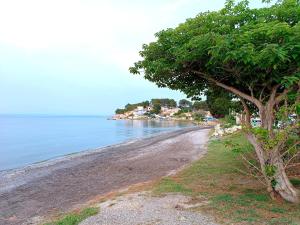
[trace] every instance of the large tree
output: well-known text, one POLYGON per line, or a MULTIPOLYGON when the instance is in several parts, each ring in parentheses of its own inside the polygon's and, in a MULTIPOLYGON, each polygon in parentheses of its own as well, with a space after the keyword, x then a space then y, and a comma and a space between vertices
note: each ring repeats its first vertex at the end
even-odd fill
POLYGON ((236 2, 229 0, 221 11, 201 13, 194 18, 190 19, 173 29, 167 29, 156 33, 157 41, 144 45, 140 54, 143 59, 137 62, 130 69, 131 73, 136 74, 143 73, 145 78, 155 83, 160 87, 168 87, 172 89, 183 91, 189 97, 197 97, 209 87, 218 86, 240 98, 247 116, 245 120, 246 127, 245 132, 248 139, 253 145, 260 164, 260 168, 269 191, 272 197, 280 196, 290 202, 299 202, 299 193, 291 184, 286 174, 281 152, 288 138, 289 132, 274 129, 275 109, 280 106, 290 93, 299 94, 300 84, 300 5, 299 0, 282 0, 268 7, 256 9, 249 8, 247 0, 236 2), (257 109, 262 122, 262 126, 259 130, 251 128, 249 106, 257 109))
POLYGON ((185 108, 190 109, 192 106, 192 102, 191 102, 186 99, 181 99, 179 102, 179 107, 181 108, 185 108))

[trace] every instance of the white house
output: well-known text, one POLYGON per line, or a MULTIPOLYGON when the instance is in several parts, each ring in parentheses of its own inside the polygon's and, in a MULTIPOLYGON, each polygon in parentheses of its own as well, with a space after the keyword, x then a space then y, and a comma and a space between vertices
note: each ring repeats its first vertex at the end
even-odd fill
POLYGON ((146 112, 146 111, 143 106, 139 106, 133 111, 133 115, 136 116, 141 116, 145 114, 146 112))

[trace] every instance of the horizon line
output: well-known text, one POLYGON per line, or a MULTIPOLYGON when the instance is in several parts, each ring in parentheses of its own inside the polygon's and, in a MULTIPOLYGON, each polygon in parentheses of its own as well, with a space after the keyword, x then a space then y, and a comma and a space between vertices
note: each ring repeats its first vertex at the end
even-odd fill
POLYGON ((0 116, 46 116, 61 117, 65 116, 82 117, 101 117, 110 116, 113 114, 108 115, 100 114, 60 114, 54 113, 56 114, 48 113, 0 113, 0 116))

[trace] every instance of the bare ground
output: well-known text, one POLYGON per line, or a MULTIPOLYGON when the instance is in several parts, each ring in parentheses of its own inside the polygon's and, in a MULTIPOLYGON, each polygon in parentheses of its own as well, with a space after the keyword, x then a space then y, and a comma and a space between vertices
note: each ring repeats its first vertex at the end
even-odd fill
POLYGON ((83 221, 80 225, 154 225, 217 225, 212 218, 199 212, 194 212, 193 208, 200 206, 191 203, 191 197, 175 194, 170 194, 160 197, 156 197, 146 192, 140 192, 118 197, 118 198, 107 201, 99 204, 100 209, 100 213, 83 221))
POLYGON ((208 138, 209 129, 196 127, 180 130, 130 142, 123 144, 104 148, 93 151, 77 154, 50 161, 45 162, 24 168, 0 173, 0 225, 28 224, 33 224, 37 221, 33 218, 39 218, 60 212, 65 212, 73 208, 77 205, 90 201, 96 196, 126 187, 130 185, 148 181, 167 175, 181 168, 190 162, 197 159, 206 152, 206 145, 208 138))

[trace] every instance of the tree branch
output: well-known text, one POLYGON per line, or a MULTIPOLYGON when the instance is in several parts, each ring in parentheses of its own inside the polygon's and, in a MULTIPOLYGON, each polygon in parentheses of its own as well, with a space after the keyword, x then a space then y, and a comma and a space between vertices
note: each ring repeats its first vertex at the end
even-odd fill
POLYGON ((254 95, 253 88, 249 85, 248 84, 248 89, 249 89, 252 97, 254 97, 254 95))
POLYGON ((262 101, 264 100, 263 95, 264 91, 266 87, 267 86, 264 86, 261 91, 259 97, 259 101, 263 102, 262 101))
POLYGON ((233 168, 236 170, 241 173, 245 175, 251 176, 255 178, 262 184, 265 186, 267 186, 267 182, 266 182, 262 180, 257 176, 253 175, 255 174, 249 173, 248 173, 237 168, 233 168))
POLYGON ((294 88, 285 88, 283 92, 276 97, 275 100, 276 104, 278 104, 282 101, 284 100, 288 93, 288 92, 292 90, 294 88))
POLYGON ((216 80, 212 78, 207 74, 203 73, 199 71, 192 70, 192 72, 196 74, 202 78, 213 83, 218 86, 223 88, 237 95, 238 96, 251 102, 257 106, 259 109, 262 105, 262 103, 257 99, 256 98, 249 95, 245 93, 244 93, 237 89, 231 86, 229 86, 216 80))
POLYGON ((285 165, 285 169, 287 167, 294 158, 298 156, 300 152, 297 152, 296 154, 291 157, 285 165))

